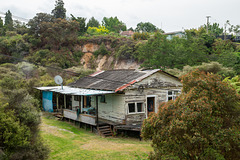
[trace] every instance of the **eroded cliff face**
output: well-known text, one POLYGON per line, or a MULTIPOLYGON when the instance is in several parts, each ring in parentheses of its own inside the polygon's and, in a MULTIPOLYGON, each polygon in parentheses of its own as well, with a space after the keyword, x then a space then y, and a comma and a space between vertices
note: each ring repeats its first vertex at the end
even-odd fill
MULTIPOLYGON (((105 56, 99 55, 96 58, 93 53, 98 50, 100 46, 97 44, 91 43, 87 43, 81 46, 76 46, 75 49, 76 50, 83 52, 84 54, 81 59, 81 63, 85 69, 96 69, 97 71, 101 70, 120 69, 137 69, 140 67, 140 63, 137 62, 133 60, 127 59, 116 59, 114 55, 113 57, 113 54, 109 55, 103 55, 105 56)), ((106 44, 105 47, 111 51, 111 49, 110 44, 106 44)))

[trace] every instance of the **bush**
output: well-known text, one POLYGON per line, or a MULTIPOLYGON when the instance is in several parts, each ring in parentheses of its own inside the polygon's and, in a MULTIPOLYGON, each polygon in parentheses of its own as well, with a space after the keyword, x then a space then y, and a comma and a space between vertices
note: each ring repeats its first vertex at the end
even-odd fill
POLYGON ((146 40, 151 37, 150 36, 147 32, 145 32, 141 33, 137 32, 136 31, 133 35, 133 39, 136 40, 146 40))
POLYGON ((206 73, 212 73, 220 75, 224 77, 232 77, 236 74, 235 73, 232 68, 223 67, 223 65, 217 62, 212 62, 208 63, 202 63, 202 65, 194 66, 188 66, 190 65, 184 66, 182 70, 176 68, 172 69, 166 69, 166 71, 178 77, 179 77, 188 73, 197 69, 206 73))
POLYGON ((98 50, 94 52, 95 57, 96 56, 101 55, 108 55, 110 53, 107 49, 104 43, 102 42, 98 50))
POLYGON ((174 101, 169 101, 159 106, 159 112, 150 116, 150 117, 143 122, 142 135, 145 139, 151 138, 154 151, 150 156, 150 159, 166 159, 166 157, 172 157, 169 159, 230 159, 237 160, 240 156, 240 145, 239 110, 239 96, 233 88, 227 83, 221 81, 221 77, 213 74, 201 72, 198 70, 190 73, 182 77, 183 88, 180 96, 174 101))
POLYGON ((88 27, 87 32, 88 34, 93 35, 99 35, 108 34, 109 32, 110 31, 103 26, 98 26, 100 27, 88 27))

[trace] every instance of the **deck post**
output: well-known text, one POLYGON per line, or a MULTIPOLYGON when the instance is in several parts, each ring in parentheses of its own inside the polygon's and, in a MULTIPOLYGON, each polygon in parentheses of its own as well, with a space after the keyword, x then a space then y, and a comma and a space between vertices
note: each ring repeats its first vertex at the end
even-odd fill
POLYGON ((66 95, 64 93, 64 107, 66 110, 66 95))
POLYGON ((99 127, 98 114, 98 96, 96 96, 96 119, 97 129, 99 127))
POLYGON ((59 110, 59 103, 58 98, 58 94, 56 94, 57 107, 57 113, 59 110))

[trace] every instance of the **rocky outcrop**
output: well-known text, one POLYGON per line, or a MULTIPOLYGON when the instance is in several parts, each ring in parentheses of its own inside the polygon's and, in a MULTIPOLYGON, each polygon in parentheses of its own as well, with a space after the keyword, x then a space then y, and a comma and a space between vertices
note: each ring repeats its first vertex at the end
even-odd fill
MULTIPOLYGON (((116 59, 115 56, 109 55, 103 55, 105 56, 100 55, 97 57, 95 57, 93 53, 99 49, 99 45, 97 44, 92 43, 88 43, 81 46, 76 46, 75 49, 76 50, 83 52, 84 54, 81 59, 81 63, 85 69, 92 69, 101 70, 120 69, 138 69, 140 66, 141 65, 137 62, 133 60, 127 59, 116 59)), ((109 43, 105 46, 109 49, 110 47, 109 43)))

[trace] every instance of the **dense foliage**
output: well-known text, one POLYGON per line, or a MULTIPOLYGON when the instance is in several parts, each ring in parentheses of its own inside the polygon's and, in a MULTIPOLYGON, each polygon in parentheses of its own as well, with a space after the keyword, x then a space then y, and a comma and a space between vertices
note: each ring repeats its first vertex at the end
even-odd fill
POLYGON ((159 106, 159 110, 157 114, 152 114, 149 118, 144 121, 142 132, 142 136, 146 139, 152 139, 152 145, 154 149, 150 156, 150 159, 232 159, 236 160, 240 158, 239 147, 240 139, 239 116, 239 96, 233 88, 226 82, 222 82, 220 77, 214 74, 201 72, 197 70, 190 73, 182 77, 183 88, 181 93, 175 101, 169 101, 159 106))
MULTIPOLYGON (((135 30, 132 27, 128 30, 137 31, 132 37, 122 37, 119 33, 127 29, 127 25, 116 17, 104 17, 101 24, 93 17, 87 22, 87 18, 71 16, 71 18, 66 17, 66 11, 63 0, 55 0, 55 7, 50 14, 46 13, 37 13, 26 25, 13 20, 11 12, 7 11, 5 17, 5 24, 0 17, 0 125, 0 156, 3 151, 6 157, 12 159, 47 159, 48 151, 39 136, 38 126, 40 122, 39 103, 39 93, 32 87, 55 85, 53 77, 58 74, 62 75, 66 84, 74 80, 75 76, 83 76, 93 72, 102 56, 108 59, 114 59, 113 64, 119 60, 137 61, 144 68, 160 68, 178 76, 191 72, 197 68, 201 71, 214 73, 226 77, 225 81, 229 81, 239 93, 239 75, 240 73, 240 45, 230 40, 223 40, 216 37, 223 34, 223 29, 216 23, 208 25, 208 34, 206 25, 196 29, 185 30, 185 36, 181 38, 176 36, 170 39, 156 26, 149 22, 139 22, 135 30), (94 70, 83 69, 85 52, 89 52, 87 45, 93 46, 92 56, 88 57, 90 65, 85 65, 94 70), (32 63, 17 63, 26 60, 32 63), (11 65, 7 63, 15 63, 11 65)), ((185 88, 178 101, 166 104, 160 112, 145 122, 146 126, 144 134, 148 133, 153 139, 155 152, 152 157, 159 155, 167 159, 175 158, 186 159, 194 158, 202 159, 211 157, 218 158, 234 158, 238 155, 234 151, 237 143, 235 126, 230 111, 221 109, 228 106, 225 102, 226 98, 219 99, 216 95, 221 96, 231 96, 229 100, 235 103, 236 97, 232 90, 226 87, 226 83, 220 82, 219 77, 208 73, 208 79, 203 72, 200 77, 209 82, 209 87, 195 76, 200 84, 196 84, 192 79, 183 79, 190 90, 185 88), (166 134, 173 136, 179 131, 179 135, 172 139, 168 139, 165 135, 158 137, 161 130, 157 131, 154 137, 152 133, 156 127, 148 128, 153 121, 166 127, 166 134), (217 123, 210 125, 204 133, 200 132, 204 125, 203 122, 209 123, 213 121, 217 123), (188 152, 189 144, 196 144, 202 146, 201 150, 193 146, 192 151, 188 152), (168 115, 174 113, 177 117, 164 117, 160 122, 156 119, 162 115, 168 115), (226 132, 226 114, 230 115, 228 120, 230 129, 226 132), (197 126, 196 122, 201 120, 199 114, 207 117, 197 126), (180 105, 184 110, 189 117, 182 116, 182 111, 180 105), (187 146, 179 147, 184 141, 188 142, 187 146), (179 129, 175 124, 185 122, 179 129), (171 149, 176 149, 176 155, 172 155, 171 149), (197 115, 197 121, 191 119, 193 115, 197 115), (188 132, 185 124, 192 129, 188 132), (212 133, 219 129, 215 137, 212 133), (195 112, 194 107, 201 108, 195 112), (168 132, 168 124, 172 127, 168 132), (216 91, 223 90, 221 94, 216 91), (205 113, 209 108, 211 112, 205 113), (166 139, 170 142, 166 145, 166 139), (218 114, 223 114, 220 118, 218 114), (210 136, 205 136, 207 132, 210 136), (194 153, 198 157, 193 157, 194 153), (174 143, 175 139, 178 143, 174 143)), ((234 26, 227 22, 229 33, 239 33, 239 25, 234 26)), ((201 74, 193 72, 197 76, 201 74)))
POLYGON ((8 30, 13 30, 13 24, 12 13, 8 10, 5 15, 5 23, 4 24, 7 29, 8 27, 8 30))
POLYGON ((47 159, 49 151, 48 147, 44 143, 41 139, 39 135, 39 124, 41 123, 40 116, 39 103, 37 99, 30 95, 30 90, 31 92, 33 86, 31 85, 30 81, 25 80, 24 74, 28 74, 34 69, 29 69, 22 72, 18 66, 11 64, 6 63, 0 66, 0 117, 0 148, 4 154, 0 154, 0 158, 7 159, 17 160, 34 159, 47 159))
POLYGON ((139 23, 138 23, 136 28, 135 31, 138 32, 156 32, 158 29, 156 26, 149 22, 144 22, 146 23, 141 22, 139 23))
POLYGON ((112 18, 114 17, 106 18, 108 17, 104 17, 102 21, 102 25, 104 26, 109 30, 113 32, 119 33, 121 31, 126 31, 126 25, 116 17, 112 18))
POLYGON ((54 17, 54 18, 58 18, 65 19, 66 17, 66 9, 64 8, 64 4, 63 0, 56 0, 55 3, 55 7, 52 11, 52 13, 54 17))
POLYGON ((100 24, 98 20, 97 20, 93 17, 91 17, 88 22, 87 24, 87 28, 90 27, 96 27, 100 26, 100 24))

